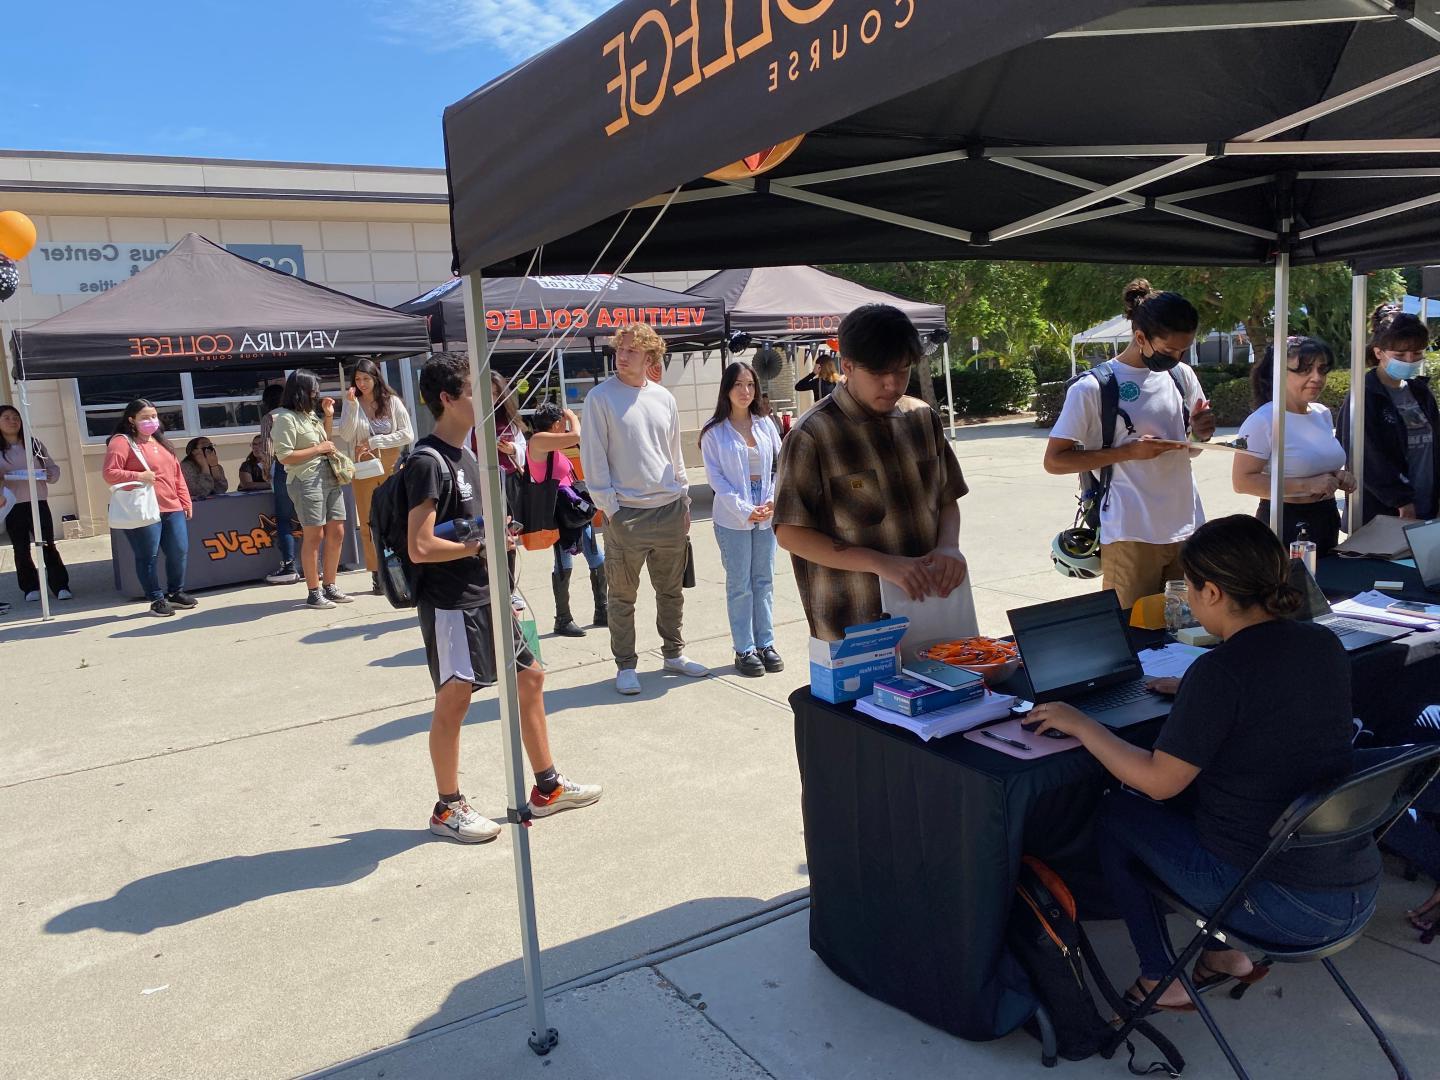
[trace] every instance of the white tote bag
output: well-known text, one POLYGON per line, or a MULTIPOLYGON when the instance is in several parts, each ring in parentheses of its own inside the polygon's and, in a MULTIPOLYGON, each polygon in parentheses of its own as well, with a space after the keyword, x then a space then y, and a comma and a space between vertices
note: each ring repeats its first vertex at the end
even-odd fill
MULTIPOLYGON (((111 485, 107 515, 109 527, 120 531, 144 527, 159 522, 161 517, 154 485, 136 481, 111 485)), ((131 440, 127 438, 127 442, 138 460, 145 465, 145 460, 131 440)))

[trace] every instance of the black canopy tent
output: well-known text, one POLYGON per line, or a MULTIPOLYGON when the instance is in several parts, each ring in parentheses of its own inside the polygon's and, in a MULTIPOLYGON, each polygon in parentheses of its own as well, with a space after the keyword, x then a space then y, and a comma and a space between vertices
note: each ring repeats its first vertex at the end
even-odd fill
MULTIPOLYGON (((119 285, 70 310, 11 334, 13 368, 26 428, 30 427, 27 381, 128 373, 140 371, 172 373, 219 368, 277 368, 359 355, 381 358, 427 352, 429 347, 424 320, 364 301, 245 259, 191 232, 163 257, 119 285)), ((44 620, 50 618, 43 560, 39 561, 44 620)), ((32 477, 31 507, 39 507, 32 477)), ((33 536, 40 536, 37 508, 33 536)))
MULTIPOLYGON (((1276 273, 1275 339, 1287 337, 1290 261, 1411 259, 1440 242, 1440 118, 1433 75, 1440 71, 1440 17, 1405 0, 1161 0, 1144 6, 1119 0, 905 0, 873 5, 866 0, 699 0, 657 9, 646 0, 626 0, 571 37, 447 109, 445 127, 456 271, 467 275, 469 304, 483 311, 481 273, 511 274, 542 245, 547 267, 569 271, 620 255, 633 270, 949 258, 1274 265, 1276 273), (563 165, 573 159, 596 163, 579 185, 563 165)), ((1356 273, 1352 293, 1352 373, 1362 370, 1367 284, 1356 273)), ((1284 404, 1275 409, 1272 505, 1278 531, 1283 478, 1284 404)), ((544 1041, 543 1007, 527 938, 534 1038, 544 1041)), ((1363 446, 1363 412, 1355 395, 1354 440, 1363 446)), ((485 490, 499 504, 498 470, 485 490)))

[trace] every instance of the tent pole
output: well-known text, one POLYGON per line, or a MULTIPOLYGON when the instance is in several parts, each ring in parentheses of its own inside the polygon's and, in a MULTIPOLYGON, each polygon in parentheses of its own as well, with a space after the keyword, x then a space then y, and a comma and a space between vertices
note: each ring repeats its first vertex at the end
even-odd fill
POLYGON ((1070 376, 1073 380, 1077 373, 1077 366, 1075 350, 1076 337, 1072 336, 1070 343, 1069 353, 1070 363, 1070 376))
POLYGON ((559 405, 563 409, 568 409, 568 399, 565 369, 565 354, 563 349, 557 349, 557 363, 560 397, 559 405))
POLYGON ((942 344, 942 352, 945 374, 947 396, 948 422, 947 439, 954 439, 955 416, 951 366, 948 340, 942 344))
MULTIPOLYGON (((37 482, 34 476, 34 456, 27 454, 28 490, 30 500, 32 523, 32 533, 31 544, 33 559, 39 575, 39 590, 42 609, 42 621, 50 621, 52 617, 49 592, 48 573, 44 555, 44 540, 41 527, 37 482)), ((21 378, 16 384, 24 432, 24 439, 33 445, 34 438, 28 399, 27 381, 21 378)))
POLYGON ((483 325, 484 300, 481 274, 465 275, 465 304, 469 362, 479 460, 482 466, 481 494, 492 623, 494 630, 502 743, 508 795, 508 823, 518 825, 513 834, 514 863, 521 925, 523 970, 531 1019, 530 1049, 543 1056, 556 1044, 557 1032, 546 1025, 528 825, 521 813, 528 805, 520 738, 516 662, 516 623, 511 607, 511 589, 504 541, 506 527, 492 388, 489 343, 483 325))
POLYGON ((1286 417, 1286 383, 1288 368, 1288 316, 1290 285, 1290 254, 1288 248, 1282 248, 1277 257, 1275 272, 1275 297, 1274 301, 1272 423, 1270 464, 1272 472, 1270 483, 1270 526, 1277 537, 1283 538, 1285 439, 1286 417))
POLYGON ((1349 466, 1355 485, 1355 491, 1347 496, 1347 532, 1354 534, 1363 524, 1363 504, 1365 457, 1365 385, 1368 319, 1366 310, 1368 301, 1368 277, 1364 274, 1352 272, 1352 303, 1350 385, 1349 466))

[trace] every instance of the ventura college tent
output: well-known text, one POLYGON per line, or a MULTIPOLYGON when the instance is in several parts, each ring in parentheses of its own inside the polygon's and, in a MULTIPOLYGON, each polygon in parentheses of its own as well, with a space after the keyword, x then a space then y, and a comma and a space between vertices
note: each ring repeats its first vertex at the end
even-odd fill
POLYGON ((249 261, 191 232, 154 264, 115 287, 70 310, 13 333, 14 375, 19 380, 68 378, 138 371, 189 371, 207 368, 262 368, 291 367, 339 356, 390 356, 429 352, 430 347, 424 321, 249 261))
MULTIPOLYGON (((909 300, 863 286, 810 265, 723 270, 687 290, 690 295, 716 298, 723 301, 731 329, 763 338, 805 337, 820 338, 834 336, 845 314, 868 303, 889 303, 904 311, 921 332, 946 328, 945 306, 909 300)), ((487 296, 491 286, 486 282, 487 296)))
MULTIPOLYGON (((487 282, 485 326, 493 348, 499 351, 530 351, 567 339, 609 337, 619 325, 634 322, 651 323, 674 351, 718 347, 725 337, 725 307, 719 300, 673 292, 626 278, 607 275, 556 275, 506 278, 487 282)), ((462 279, 453 279, 396 307, 397 311, 426 317, 433 342, 462 342, 466 340, 462 279)))

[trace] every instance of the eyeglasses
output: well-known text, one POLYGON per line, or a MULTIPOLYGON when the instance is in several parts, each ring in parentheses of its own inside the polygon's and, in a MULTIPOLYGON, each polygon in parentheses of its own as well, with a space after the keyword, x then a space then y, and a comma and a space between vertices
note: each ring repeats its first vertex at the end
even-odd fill
POLYGON ((1319 357, 1302 357, 1296 360, 1296 366, 1286 368, 1290 373, 1300 375, 1308 375, 1313 371, 1323 376, 1328 374, 1332 369, 1329 362, 1319 357))

